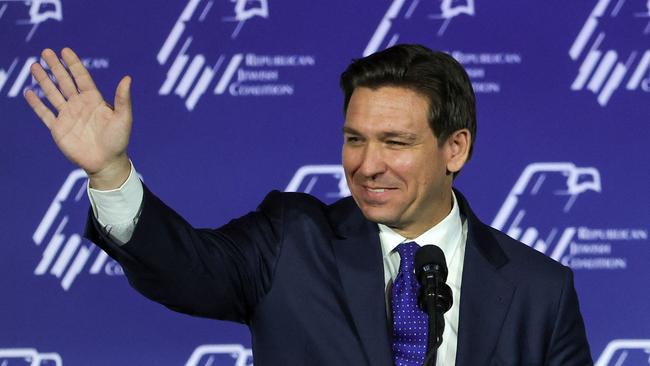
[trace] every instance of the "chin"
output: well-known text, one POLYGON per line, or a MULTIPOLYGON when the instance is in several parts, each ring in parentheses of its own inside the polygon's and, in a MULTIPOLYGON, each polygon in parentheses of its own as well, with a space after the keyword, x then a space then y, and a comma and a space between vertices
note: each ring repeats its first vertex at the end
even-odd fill
POLYGON ((373 207, 369 207, 359 206, 364 216, 370 221, 377 223, 386 224, 384 225, 391 226, 397 221, 395 215, 389 212, 384 208, 373 207))

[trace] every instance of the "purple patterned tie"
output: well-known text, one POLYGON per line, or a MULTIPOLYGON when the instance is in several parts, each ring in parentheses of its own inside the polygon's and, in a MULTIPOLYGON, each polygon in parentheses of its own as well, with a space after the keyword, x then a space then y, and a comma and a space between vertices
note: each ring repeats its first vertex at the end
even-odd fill
POLYGON ((424 361, 426 354, 428 327, 428 316, 417 306, 417 299, 420 286, 414 274, 414 256, 420 245, 414 242, 399 244, 396 249, 401 257, 399 271, 393 283, 391 296, 393 324, 393 358, 396 366, 421 366, 424 361))

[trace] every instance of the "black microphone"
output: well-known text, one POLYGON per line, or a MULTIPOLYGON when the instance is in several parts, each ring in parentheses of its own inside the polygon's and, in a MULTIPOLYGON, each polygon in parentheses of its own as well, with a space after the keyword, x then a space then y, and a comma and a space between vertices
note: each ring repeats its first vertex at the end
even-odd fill
POLYGON ((452 292, 450 288, 445 282, 447 278, 448 271, 444 254, 438 246, 432 245, 426 245, 417 250, 415 257, 415 273, 421 286, 421 290, 419 298, 419 307, 428 314, 428 332, 427 355, 424 365, 435 365, 435 361, 438 348, 442 342, 442 335, 444 328, 444 319, 443 314, 450 309, 453 303, 452 292))

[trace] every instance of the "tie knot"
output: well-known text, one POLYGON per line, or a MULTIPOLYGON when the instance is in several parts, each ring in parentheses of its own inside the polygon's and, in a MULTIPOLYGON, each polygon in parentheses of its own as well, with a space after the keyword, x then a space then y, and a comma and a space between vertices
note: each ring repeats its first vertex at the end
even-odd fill
POLYGON ((415 254, 420 247, 416 242, 406 242, 398 245, 396 248, 400 256, 400 267, 399 271, 401 272, 405 270, 412 271, 414 264, 414 260, 415 254))

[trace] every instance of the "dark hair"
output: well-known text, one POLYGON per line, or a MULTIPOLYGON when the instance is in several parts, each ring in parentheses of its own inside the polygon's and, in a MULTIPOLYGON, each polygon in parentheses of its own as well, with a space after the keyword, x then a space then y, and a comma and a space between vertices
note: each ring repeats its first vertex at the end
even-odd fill
POLYGON ((344 113, 347 112, 349 102, 355 88, 360 87, 378 88, 382 86, 397 86, 411 89, 425 96, 429 102, 429 124, 440 145, 444 143, 453 132, 467 127, 471 134, 471 144, 469 148, 468 161, 471 156, 476 133, 475 96, 468 76, 462 66, 448 54, 441 52, 435 52, 421 45, 408 45, 404 44, 395 46, 353 61, 341 75, 340 85, 344 93, 344 113))

